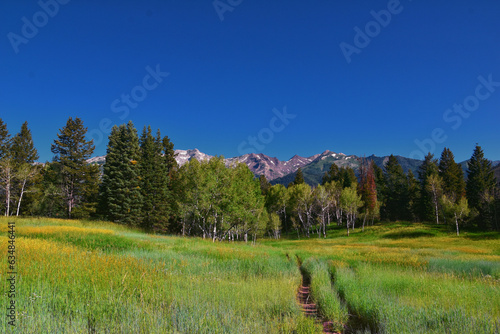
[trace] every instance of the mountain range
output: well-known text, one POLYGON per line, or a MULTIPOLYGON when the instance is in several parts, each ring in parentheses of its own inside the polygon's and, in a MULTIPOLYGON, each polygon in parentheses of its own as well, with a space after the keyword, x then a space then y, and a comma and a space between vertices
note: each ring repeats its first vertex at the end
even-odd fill
MULTIPOLYGON (((303 157, 296 155, 286 161, 282 161, 274 157, 271 157, 261 153, 251 153, 236 157, 224 159, 226 166, 230 166, 235 163, 245 163, 256 176, 263 175, 273 184, 282 184, 287 185, 294 180, 297 170, 301 167, 305 181, 311 185, 316 185, 320 183, 324 174, 329 170, 330 166, 334 163, 340 167, 344 166, 353 168, 358 175, 360 165, 363 159, 373 162, 381 168, 385 165, 389 158, 388 156, 378 157, 374 155, 364 158, 354 155, 347 155, 343 153, 337 153, 327 150, 323 152, 309 157, 303 157)), ((202 161, 211 159, 213 156, 201 152, 197 149, 190 150, 175 150, 177 163, 181 166, 190 160, 195 159, 202 161)), ((396 157, 406 174, 410 169, 416 177, 418 169, 423 161, 399 156, 396 157)), ((105 156, 99 156, 86 160, 90 163, 104 164, 105 160, 105 156)), ((465 171, 467 168, 467 160, 459 163, 465 171)), ((493 161, 494 166, 500 166, 500 161, 493 161)))

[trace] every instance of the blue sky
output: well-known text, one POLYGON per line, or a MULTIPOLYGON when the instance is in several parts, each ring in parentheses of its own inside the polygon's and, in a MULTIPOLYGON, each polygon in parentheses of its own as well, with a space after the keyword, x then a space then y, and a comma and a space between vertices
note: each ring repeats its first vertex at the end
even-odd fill
POLYGON ((230 157, 251 151, 264 153, 285 160, 295 154, 309 156, 327 150, 359 155, 399 155, 416 158, 430 150, 438 157, 445 146, 451 148, 458 162, 469 158, 477 142, 482 146, 488 158, 500 161, 500 1, 448 1, 439 4, 425 0, 355 1, 251 1, 247 0, 195 1, 148 1, 46 0, 39 1, 7 0, 0 3, 0 115, 12 133, 18 132, 23 121, 28 121, 42 161, 51 160, 50 145, 70 116, 82 118, 96 142, 95 156, 105 154, 109 124, 119 124, 132 120, 138 129, 150 124, 170 137, 178 149, 197 148, 208 154, 230 157))

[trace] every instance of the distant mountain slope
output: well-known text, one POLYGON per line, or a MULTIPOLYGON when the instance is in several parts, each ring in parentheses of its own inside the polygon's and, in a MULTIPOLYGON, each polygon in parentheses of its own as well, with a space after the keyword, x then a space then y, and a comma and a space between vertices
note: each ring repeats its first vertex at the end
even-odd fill
MULTIPOLYGON (((302 168, 304 179, 309 185, 316 185, 321 183, 323 176, 330 168, 333 163, 340 167, 350 167, 354 169, 356 175, 358 176, 362 158, 354 155, 347 156, 342 153, 335 153, 330 151, 326 151, 317 157, 313 162, 302 168)), ((417 172, 419 167, 422 163, 422 161, 399 156, 395 156, 406 174, 410 169, 417 178, 417 172)), ((295 179, 296 172, 280 178, 277 178, 271 181, 272 184, 280 184, 287 185, 295 179)), ((373 155, 366 158, 368 161, 373 160, 376 165, 383 168, 389 158, 388 156, 384 157, 378 157, 373 155)))
MULTIPOLYGON (((323 153, 314 155, 310 157, 301 157, 296 155, 286 161, 281 161, 275 157, 271 157, 261 153, 257 154, 253 153, 231 158, 224 159, 226 166, 230 166, 235 163, 245 163, 255 175, 265 175, 268 180, 273 184, 281 183, 279 184, 287 185, 294 180, 298 168, 302 169, 305 181, 312 186, 321 183, 323 175, 329 170, 330 166, 334 163, 340 167, 344 166, 348 166, 354 169, 357 176, 359 173, 359 168, 362 158, 354 155, 347 155, 326 150, 323 153)), ((181 166, 193 159, 200 161, 211 159, 213 156, 201 152, 197 149, 190 150, 175 150, 177 163, 181 166)), ((397 156, 396 157, 406 174, 410 169, 418 178, 418 169, 423 161, 397 156)), ((381 169, 387 163, 389 156, 379 157, 373 155, 366 158, 368 160, 373 160, 381 169)), ((87 162, 103 165, 105 161, 106 156, 99 156, 88 159, 87 162)), ((500 167, 500 161, 493 161, 492 164, 497 167, 497 174, 500 167)), ((467 168, 467 160, 460 163, 465 172, 467 168)))

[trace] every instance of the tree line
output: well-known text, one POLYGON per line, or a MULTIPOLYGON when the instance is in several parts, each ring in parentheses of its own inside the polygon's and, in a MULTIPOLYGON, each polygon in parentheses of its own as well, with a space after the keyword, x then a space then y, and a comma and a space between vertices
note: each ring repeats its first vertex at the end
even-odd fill
POLYGON ((9 133, 6 125, 0 118, 0 188, 1 208, 5 215, 22 215, 110 220, 117 223, 138 227, 157 233, 175 233, 219 240, 253 240, 261 236, 279 238, 282 232, 296 232, 298 237, 316 235, 326 237, 327 226, 334 224, 346 228, 347 234, 356 227, 362 228, 377 221, 429 221, 453 226, 458 235, 461 226, 468 225, 483 231, 499 230, 500 186, 495 177, 491 162, 485 158, 480 146, 476 144, 465 175, 450 149, 445 148, 438 160, 430 152, 419 167, 417 177, 410 171, 406 174, 396 158, 392 154, 382 168, 362 158, 359 176, 350 167, 331 165, 320 185, 312 187, 304 182, 302 171, 298 170, 294 181, 287 186, 270 184, 263 175, 257 179, 245 163, 226 166, 222 156, 199 162, 194 158, 179 168, 175 159, 174 145, 167 136, 162 136, 159 130, 154 133, 150 127, 144 127, 140 135, 132 122, 113 127, 109 136, 106 160, 103 166, 86 162, 94 152, 93 140, 86 140, 87 129, 80 118, 69 118, 64 127, 60 129, 51 147, 53 160, 45 164, 35 163, 39 157, 27 123, 13 137, 9 133))

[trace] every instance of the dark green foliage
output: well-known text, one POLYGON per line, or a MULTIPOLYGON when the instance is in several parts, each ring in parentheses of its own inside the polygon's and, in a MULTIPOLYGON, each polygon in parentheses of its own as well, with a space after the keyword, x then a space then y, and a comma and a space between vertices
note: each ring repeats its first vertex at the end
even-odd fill
POLYGON ((324 185, 329 182, 338 180, 339 169, 337 165, 338 164, 332 163, 329 170, 324 175, 322 179, 322 183, 320 184, 324 185))
POLYGON ((402 168, 397 159, 392 154, 388 160, 387 164, 385 165, 386 183, 387 186, 385 196, 385 212, 390 220, 408 220, 411 215, 409 209, 409 199, 407 177, 404 173, 402 168))
POLYGON ((10 136, 6 125, 0 117, 0 160, 1 160, 5 157, 6 157, 9 151, 10 143, 10 136))
POLYGON ((14 195, 17 202, 16 215, 21 214, 21 205, 25 197, 25 193, 28 191, 37 175, 39 170, 38 166, 32 164, 39 158, 38 153, 34 145, 31 133, 28 127, 28 123, 24 122, 19 133, 16 134, 12 140, 12 143, 10 152, 13 164, 14 180, 13 185, 14 195))
POLYGON ((49 217, 63 217, 67 216, 67 211, 62 191, 60 187, 60 176, 57 171, 57 163, 46 163, 40 171, 39 179, 35 186, 35 191, 27 195, 31 203, 28 208, 30 215, 37 215, 49 217))
POLYGON ((425 158, 424 161, 418 170, 418 175, 420 183, 420 194, 419 207, 418 212, 420 219, 424 220, 428 220, 432 221, 435 217, 435 213, 433 203, 432 194, 429 190, 428 182, 430 175, 439 175, 438 163, 437 159, 434 159, 434 154, 428 153, 425 158))
POLYGON ((484 158, 484 154, 482 148, 477 144, 468 165, 468 177, 466 185, 466 192, 470 207, 478 211, 477 224, 483 229, 491 228, 494 227, 494 199, 496 182, 494 172, 490 161, 484 158))
POLYGON ((296 173, 295 178, 292 184, 292 185, 296 185, 305 183, 302 170, 303 169, 299 168, 296 173))
POLYGON ((58 175, 58 182, 63 194, 66 204, 68 217, 72 217, 73 210, 77 208, 77 216, 84 216, 94 210, 94 205, 86 202, 85 199, 95 198, 98 190, 98 169, 94 166, 88 165, 86 161, 92 154, 95 148, 93 144, 93 140, 88 141, 84 138, 87 130, 84 126, 82 120, 78 117, 73 120, 71 116, 64 127, 60 131, 51 147, 51 151, 55 154, 54 159, 54 167, 58 175), (90 204, 80 207, 78 206, 83 203, 90 204))
POLYGON ((408 208, 409 216, 412 221, 418 221, 418 216, 420 200, 420 185, 414 176, 413 172, 409 169, 407 176, 408 208))
POLYGON ((11 152, 13 158, 16 165, 19 165, 25 163, 31 164, 36 161, 39 157, 36 149, 34 145, 32 137, 31 132, 28 127, 28 123, 24 122, 19 133, 15 135, 12 139, 11 152))
POLYGON ((139 164, 140 186, 143 200, 142 213, 142 225, 147 229, 162 232, 166 232, 168 227, 168 221, 171 211, 169 205, 172 201, 170 192, 168 188, 168 173, 169 167, 173 169, 173 166, 167 166, 167 162, 171 163, 168 157, 162 156, 164 146, 159 130, 154 138, 150 127, 144 127, 140 140, 140 148, 141 154, 139 164))
POLYGON ((357 186, 358 181, 354 171, 353 168, 349 167, 342 166, 339 171, 338 175, 338 179, 333 181, 337 181, 342 184, 343 188, 349 188, 352 186, 357 186))
POLYGON ((137 132, 131 121, 127 125, 123 124, 118 127, 114 126, 109 137, 106 161, 103 168, 103 179, 100 194, 100 210, 107 218, 114 222, 138 226, 140 224, 143 201, 140 186, 140 178, 138 161, 140 157, 140 150, 137 132))
POLYGON ((271 187, 271 184, 268 182, 266 177, 264 176, 266 175, 260 175, 259 178, 260 186, 262 194, 262 195, 266 196, 268 192, 271 187))
POLYGON ((439 174, 443 180, 443 190, 445 195, 457 202, 465 195, 465 185, 464 174, 462 168, 455 162, 453 154, 449 148, 444 148, 439 163, 439 174))

